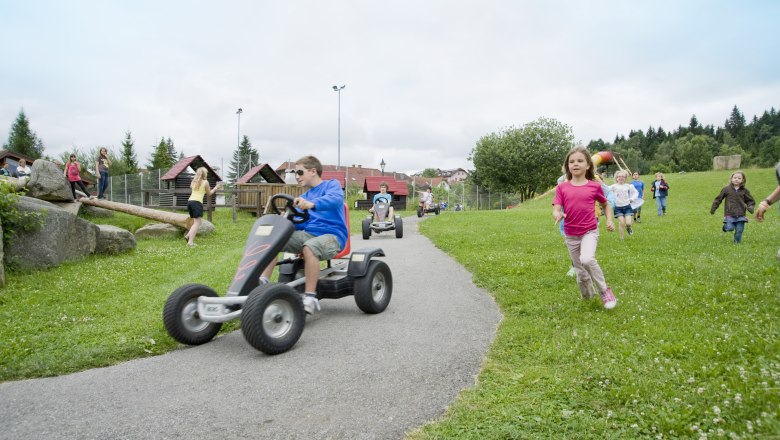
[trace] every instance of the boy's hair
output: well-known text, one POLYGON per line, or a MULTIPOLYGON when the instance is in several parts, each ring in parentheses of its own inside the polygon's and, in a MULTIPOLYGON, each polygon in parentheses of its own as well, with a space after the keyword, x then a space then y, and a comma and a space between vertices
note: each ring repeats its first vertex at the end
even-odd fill
POLYGON ((382 182, 381 181, 379 185, 381 189, 382 185, 383 186, 388 189, 389 189, 389 186, 387 182, 383 181, 382 182))
POLYGON ((207 182, 207 178, 208 172, 205 167, 201 167, 196 170, 195 175, 191 183, 190 187, 193 191, 202 187, 204 181, 207 182))
POLYGON ((322 165, 320 161, 314 156, 308 155, 309 156, 304 156, 297 160, 296 164, 301 166, 306 169, 315 169, 319 177, 323 176, 322 175, 322 165))
POLYGON ((742 170, 735 170, 737 171, 733 172, 730 179, 734 177, 733 176, 737 174, 741 174, 743 179, 742 183, 740 186, 740 187, 744 187, 746 183, 746 176, 742 170))
POLYGON ((595 173, 593 161, 586 148, 581 146, 574 146, 568 153, 565 158, 563 166, 564 168, 567 180, 572 180, 572 175, 569 169, 568 164, 569 159, 572 154, 579 153, 583 154, 585 158, 588 165, 588 169, 586 172, 585 176, 587 180, 595 180, 595 173))

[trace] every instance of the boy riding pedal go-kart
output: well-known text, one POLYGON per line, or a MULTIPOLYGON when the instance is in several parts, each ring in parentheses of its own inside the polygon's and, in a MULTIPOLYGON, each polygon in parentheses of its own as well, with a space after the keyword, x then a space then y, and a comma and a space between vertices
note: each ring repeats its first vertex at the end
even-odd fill
POLYGON ((380 192, 373 197, 373 201, 374 205, 369 209, 370 215, 362 221, 362 235, 364 240, 369 239, 373 230, 378 234, 385 231, 395 230, 395 234, 396 238, 403 238, 403 223, 401 217, 393 215, 392 199, 392 195, 387 193, 388 185, 386 182, 380 182, 380 192))
POLYGON ((417 216, 420 217, 427 213, 435 213, 435 215, 439 215, 440 211, 440 207, 438 203, 434 203, 433 200, 432 188, 428 186, 428 190, 420 192, 420 197, 417 209, 417 216))
POLYGON ((319 299, 354 295, 358 308, 367 313, 380 313, 388 306, 392 292, 392 276, 388 266, 374 257, 385 256, 381 248, 365 249, 350 254, 347 211, 340 185, 335 181, 322 181, 321 176, 321 163, 311 155, 296 162, 296 180, 311 189, 297 198, 281 194, 273 196, 266 207, 275 214, 261 216, 255 223, 248 237, 243 257, 225 297, 219 297, 214 290, 202 285, 192 284, 183 286, 172 293, 165 305, 163 319, 167 332, 178 341, 192 346, 208 342, 218 333, 222 323, 240 317, 245 339, 255 348, 269 354, 281 353, 291 348, 302 334, 306 315, 320 310, 319 299), (277 254, 282 251, 300 254, 277 262, 277 254), (279 263, 279 283, 270 282, 269 277, 279 263), (320 260, 328 261, 327 268, 320 270, 320 260), (285 201, 284 212, 276 204, 285 201))

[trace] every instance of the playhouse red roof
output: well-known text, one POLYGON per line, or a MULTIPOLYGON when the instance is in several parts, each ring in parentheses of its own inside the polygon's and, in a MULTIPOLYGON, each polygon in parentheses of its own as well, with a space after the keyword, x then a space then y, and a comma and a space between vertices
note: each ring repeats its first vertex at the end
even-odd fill
POLYGON ((256 166, 250 169, 245 175, 238 179, 237 184, 242 184, 250 182, 255 176, 259 174, 266 182, 271 183, 284 183, 284 179, 277 174, 269 164, 264 163, 256 166))
POLYGON ((325 171, 323 170, 321 178, 324 180, 329 180, 334 179, 338 181, 342 189, 346 188, 345 187, 345 183, 346 175, 345 171, 325 171))
POLYGON ((210 175, 215 176, 217 181, 222 181, 221 177, 198 155, 183 158, 176 163, 166 174, 161 177, 161 180, 174 180, 190 166, 194 171, 201 167, 206 167, 210 175))

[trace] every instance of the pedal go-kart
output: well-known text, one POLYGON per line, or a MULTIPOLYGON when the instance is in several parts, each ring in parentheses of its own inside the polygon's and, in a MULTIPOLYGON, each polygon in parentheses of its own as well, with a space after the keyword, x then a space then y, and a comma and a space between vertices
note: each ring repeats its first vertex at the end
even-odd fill
POLYGON ((362 236, 364 240, 368 240, 373 232, 379 234, 382 232, 395 230, 395 238, 403 238, 403 222, 400 215, 395 215, 391 222, 387 217, 389 212, 390 202, 388 198, 382 196, 377 198, 376 202, 374 203, 374 215, 369 214, 362 222, 362 236), (374 222, 374 216, 375 215, 378 220, 374 222))
MULTIPOLYGON (((293 197, 285 194, 277 194, 272 197, 268 205, 271 212, 256 220, 247 239, 243 255, 226 295, 221 297, 210 287, 199 284, 186 284, 175 290, 166 301, 163 312, 163 320, 166 330, 176 340, 187 345, 198 345, 208 342, 215 337, 224 322, 240 318, 242 332, 247 342, 256 349, 268 354, 283 353, 294 346, 304 330, 305 314, 300 293, 304 290, 304 262, 302 257, 288 254, 285 259, 279 261, 279 282, 260 285, 259 277, 265 267, 275 260, 295 229, 294 224, 308 220, 308 211, 294 208, 293 197), (277 200, 287 201, 282 212, 276 204, 277 200)), ((386 255, 380 248, 368 248, 350 253, 349 239, 343 250, 320 271, 317 293, 317 298, 340 298, 353 295, 358 308, 367 314, 382 313, 389 304, 392 293, 392 274, 386 263, 375 258, 386 255)))
POLYGON ((431 203, 426 210, 423 202, 422 201, 418 203, 417 212, 417 216, 420 217, 427 213, 435 213, 435 215, 439 215, 440 211, 440 205, 437 203, 431 203))

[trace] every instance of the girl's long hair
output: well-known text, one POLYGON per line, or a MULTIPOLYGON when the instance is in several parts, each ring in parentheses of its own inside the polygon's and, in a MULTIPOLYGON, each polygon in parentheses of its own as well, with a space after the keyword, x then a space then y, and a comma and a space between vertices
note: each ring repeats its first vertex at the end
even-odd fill
POLYGON ((571 155, 575 153, 579 153, 583 154, 586 159, 588 166, 585 176, 587 180, 595 180, 595 173, 593 161, 586 148, 581 146, 575 146, 570 150, 566 156, 564 163, 564 168, 567 180, 571 181, 572 177, 569 167, 568 162, 571 155))
POLYGON ((201 167, 196 170, 195 176, 192 181, 190 186, 192 190, 196 190, 202 187, 203 183, 207 183, 207 176, 208 172, 205 167, 201 167))

